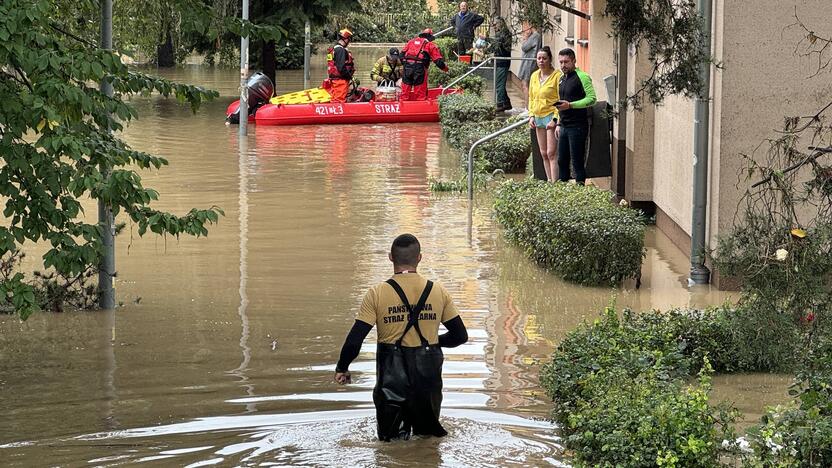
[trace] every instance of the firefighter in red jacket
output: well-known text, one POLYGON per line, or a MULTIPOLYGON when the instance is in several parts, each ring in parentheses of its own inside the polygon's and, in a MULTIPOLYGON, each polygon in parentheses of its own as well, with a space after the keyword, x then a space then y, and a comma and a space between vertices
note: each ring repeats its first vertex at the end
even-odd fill
POLYGON ((332 97, 332 101, 337 102, 345 102, 355 69, 353 58, 351 54, 347 48, 351 40, 352 32, 348 29, 342 29, 338 34, 338 42, 327 50, 327 66, 329 86, 328 91, 332 97))
POLYGON ((439 49, 432 41, 434 37, 430 28, 422 31, 417 37, 410 40, 399 53, 403 65, 402 88, 402 100, 426 100, 428 87, 428 69, 432 60, 442 71, 448 73, 448 68, 439 49))

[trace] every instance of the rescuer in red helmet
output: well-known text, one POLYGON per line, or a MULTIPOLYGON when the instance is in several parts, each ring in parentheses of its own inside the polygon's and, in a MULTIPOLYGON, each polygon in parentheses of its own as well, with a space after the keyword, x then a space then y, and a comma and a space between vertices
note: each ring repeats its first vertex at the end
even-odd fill
POLYGON ((441 70, 447 73, 448 69, 439 49, 432 41, 434 38, 432 29, 427 28, 416 37, 410 40, 400 51, 400 58, 403 65, 402 88, 402 100, 426 100, 428 87, 428 69, 432 60, 441 70))
POLYGON ((345 102, 355 70, 353 58, 347 47, 351 41, 353 34, 350 30, 345 28, 339 31, 337 43, 327 50, 327 67, 329 84, 328 91, 332 97, 332 101, 337 102, 345 102))

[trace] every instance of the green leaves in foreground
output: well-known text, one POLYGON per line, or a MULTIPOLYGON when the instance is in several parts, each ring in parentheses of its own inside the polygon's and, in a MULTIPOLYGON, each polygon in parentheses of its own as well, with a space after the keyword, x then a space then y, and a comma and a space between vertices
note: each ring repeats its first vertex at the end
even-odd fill
MULTIPOLYGON (((49 1, 10 0, 0 4, 0 122, 0 194, 5 200, 3 215, 7 221, 0 229, 0 256, 13 251, 28 242, 46 242, 50 247, 44 256, 44 265, 67 277, 80 274, 99 261, 102 247, 98 226, 84 222, 81 198, 88 197, 106 202, 115 214, 125 212, 139 227, 140 235, 148 230, 159 234, 207 236, 206 224, 215 223, 223 212, 217 207, 202 210, 194 209, 182 217, 150 208, 150 203, 158 198, 157 192, 142 185, 140 175, 132 168, 159 168, 168 163, 165 159, 131 149, 110 131, 121 131, 123 123, 137 117, 136 110, 122 100, 129 95, 156 93, 172 97, 196 110, 203 101, 219 95, 215 92, 129 71, 116 54, 96 48, 69 33, 52 19, 49 1), (110 82, 115 96, 109 97, 98 89, 98 82, 110 82)), ((36 308, 33 290, 21 276, 12 275, 0 285, 0 302, 10 306, 24 319, 36 308)))

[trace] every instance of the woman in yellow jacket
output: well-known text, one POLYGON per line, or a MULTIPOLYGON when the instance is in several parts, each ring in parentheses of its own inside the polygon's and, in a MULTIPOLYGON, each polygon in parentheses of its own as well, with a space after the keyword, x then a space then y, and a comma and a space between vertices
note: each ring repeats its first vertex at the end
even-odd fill
POLYGON ((552 62, 552 52, 547 45, 538 50, 536 57, 538 69, 531 74, 529 86, 529 111, 530 115, 529 122, 530 126, 535 129, 541 156, 543 161, 548 182, 557 181, 557 137, 556 130, 558 122, 558 112, 554 104, 558 101, 558 85, 562 72, 558 69, 554 68, 552 62))

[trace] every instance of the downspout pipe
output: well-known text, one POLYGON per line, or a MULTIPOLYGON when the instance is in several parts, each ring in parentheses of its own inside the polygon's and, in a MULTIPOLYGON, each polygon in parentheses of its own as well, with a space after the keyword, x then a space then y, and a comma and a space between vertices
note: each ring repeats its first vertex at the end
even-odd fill
MULTIPOLYGON (((709 117, 710 91, 710 78, 711 64, 709 60, 700 64, 699 74, 704 88, 695 100, 694 123, 693 188, 693 203, 692 218, 690 283, 695 284, 710 284, 710 270, 705 266, 708 181, 709 139, 710 122, 709 117)), ((712 0, 697 0, 697 9, 702 18, 704 39, 702 46, 707 58, 711 57, 711 42, 712 0)))

